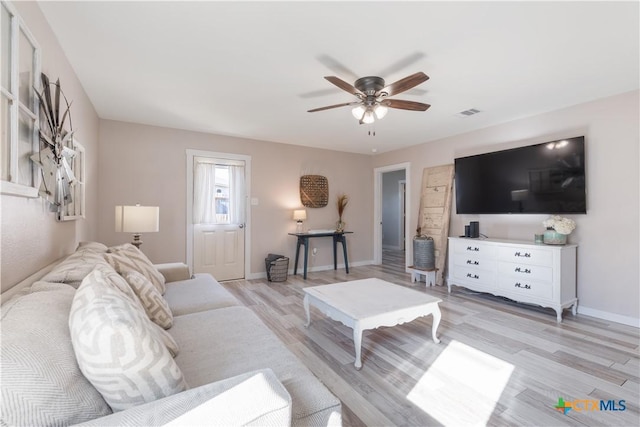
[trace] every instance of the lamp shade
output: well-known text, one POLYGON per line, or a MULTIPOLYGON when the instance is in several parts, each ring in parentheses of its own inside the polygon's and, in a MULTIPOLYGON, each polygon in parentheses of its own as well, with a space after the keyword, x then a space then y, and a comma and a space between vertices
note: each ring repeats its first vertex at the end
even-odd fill
POLYGON ((115 232, 121 232, 138 233, 155 232, 159 232, 159 207, 155 206, 144 206, 136 205, 134 206, 116 206, 115 211, 115 232))
POLYGON ((303 210, 294 210, 293 215, 293 219, 297 221, 301 221, 306 220, 307 216, 306 215, 306 210, 302 209, 303 210))

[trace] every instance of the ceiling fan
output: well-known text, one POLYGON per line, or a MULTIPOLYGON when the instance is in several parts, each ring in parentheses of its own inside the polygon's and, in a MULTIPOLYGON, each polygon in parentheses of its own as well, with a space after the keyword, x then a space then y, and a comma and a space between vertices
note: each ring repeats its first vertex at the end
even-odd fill
POLYGON ((418 72, 386 86, 383 78, 375 76, 369 76, 360 78, 352 85, 335 76, 328 76, 324 78, 341 89, 358 97, 357 101, 344 103, 308 110, 309 113, 347 106, 355 106, 352 110, 353 116, 358 119, 360 124, 369 124, 374 122, 376 118, 381 119, 386 115, 388 108, 418 111, 426 111, 431 105, 418 102, 404 100, 388 99, 388 97, 404 92, 426 81, 430 78, 422 72, 418 72))

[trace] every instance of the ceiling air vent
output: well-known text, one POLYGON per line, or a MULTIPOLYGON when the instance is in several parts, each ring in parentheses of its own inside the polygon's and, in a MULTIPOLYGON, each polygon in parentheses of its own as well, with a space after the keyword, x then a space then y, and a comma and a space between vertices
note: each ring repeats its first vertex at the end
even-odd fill
POLYGON ((474 108, 469 109, 458 113, 455 115, 460 118, 465 118, 476 114, 481 112, 481 111, 474 108))

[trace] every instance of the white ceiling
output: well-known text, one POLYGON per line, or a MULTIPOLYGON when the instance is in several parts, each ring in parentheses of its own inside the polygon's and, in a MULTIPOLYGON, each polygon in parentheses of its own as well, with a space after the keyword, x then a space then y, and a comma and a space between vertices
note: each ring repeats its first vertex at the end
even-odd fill
POLYGON ((383 152, 446 137, 639 88, 639 2, 179 2, 75 2, 42 2, 40 6, 101 118, 360 153, 383 152), (415 89, 393 97, 432 104, 427 112, 392 110, 372 128, 377 136, 368 136, 369 126, 357 124, 348 107, 307 114, 308 109, 351 101, 355 98, 322 78, 333 74, 352 84, 358 76, 379 75, 390 83, 418 71, 424 71, 431 78, 415 89), (474 107, 483 113, 462 119, 455 114, 474 107))

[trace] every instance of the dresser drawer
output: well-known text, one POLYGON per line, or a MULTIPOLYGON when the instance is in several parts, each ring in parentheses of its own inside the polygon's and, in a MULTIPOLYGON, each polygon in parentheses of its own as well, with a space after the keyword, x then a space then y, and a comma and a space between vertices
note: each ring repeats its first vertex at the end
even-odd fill
POLYGON ((461 239, 459 240, 455 240, 453 246, 453 252, 461 254, 472 254, 479 257, 488 258, 495 258, 496 254, 496 245, 486 244, 481 241, 476 240, 472 239, 461 239))
POLYGON ((468 267, 473 269, 496 270, 497 262, 493 259, 482 257, 473 253, 466 254, 462 253, 454 253, 452 256, 453 262, 456 266, 461 267, 468 267))
POLYGON ((522 296, 522 301, 526 301, 526 296, 547 299, 551 299, 553 295, 553 287, 551 283, 547 282, 539 282, 525 278, 521 279, 516 277, 508 276, 499 276, 498 283, 499 289, 503 292, 522 296))
POLYGON ((552 268, 543 266, 526 264, 502 262, 498 262, 498 274, 522 279, 546 282, 552 282, 553 278, 553 272, 552 268))
POLYGON ((454 269, 453 274, 454 279, 458 279, 462 282, 475 283, 482 285, 495 288, 495 271, 482 270, 475 268, 463 267, 459 266, 454 269))
POLYGON ((553 254, 551 250, 540 249, 529 247, 510 247, 502 246, 498 248, 498 260, 517 263, 541 265, 547 266, 551 266, 553 259, 553 254))

